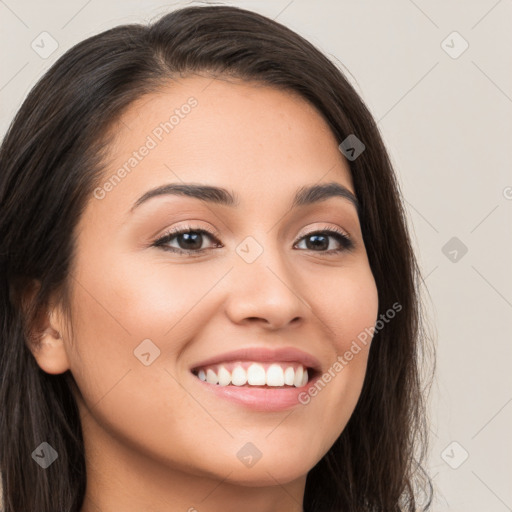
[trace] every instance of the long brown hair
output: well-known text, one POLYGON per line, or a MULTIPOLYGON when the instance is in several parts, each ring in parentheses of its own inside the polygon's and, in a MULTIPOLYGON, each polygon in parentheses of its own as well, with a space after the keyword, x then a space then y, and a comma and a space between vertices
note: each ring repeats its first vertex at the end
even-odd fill
POLYGON ((348 159, 355 189, 360 205, 360 222, 371 269, 378 289, 379 317, 397 302, 402 308, 395 318, 375 334, 368 360, 367 372, 360 398, 347 426, 326 455, 308 472, 303 507, 308 512, 417 511, 421 500, 426 511, 432 500, 432 484, 422 465, 427 449, 426 388, 422 387, 421 372, 429 358, 419 356, 435 353, 425 332, 419 291, 420 274, 410 242, 400 190, 374 119, 343 73, 314 46, 286 27, 259 14, 232 6, 195 6, 173 11, 149 26, 135 24, 116 27, 85 40, 67 51, 33 88, 14 119, 0 149, 0 315, 0 468, 5 512, 80 512, 85 492, 86 474, 80 419, 70 387, 76 384, 70 372, 54 376, 41 371, 28 347, 33 340, 33 325, 38 314, 54 296, 67 307, 71 282, 69 271, 75 247, 75 227, 101 176, 103 149, 108 148, 107 129, 134 100, 171 82, 174 76, 185 73, 227 75, 299 93, 323 115, 339 143, 354 133, 367 147, 357 159, 348 159), (43 470, 31 460, 32 451, 45 440, 58 452, 58 462, 43 470), (28 295, 32 282, 41 285, 28 295))

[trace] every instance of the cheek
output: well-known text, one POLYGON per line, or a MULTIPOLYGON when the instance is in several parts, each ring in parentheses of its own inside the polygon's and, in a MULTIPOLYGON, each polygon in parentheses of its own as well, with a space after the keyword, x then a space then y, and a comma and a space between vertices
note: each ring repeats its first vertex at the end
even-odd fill
POLYGON ((369 266, 362 266, 356 270, 347 273, 339 287, 336 298, 338 302, 332 308, 332 330, 337 334, 335 348, 337 355, 336 361, 342 365, 342 370, 338 365, 332 370, 339 370, 338 373, 343 375, 344 380, 351 383, 351 386, 347 386, 347 392, 351 394, 351 400, 357 400, 364 380, 369 352, 372 340, 372 334, 378 315, 378 293, 374 278, 369 266))
POLYGON ((141 258, 127 257, 119 257, 111 264, 105 261, 102 267, 110 269, 101 275, 91 267, 84 267, 78 278, 85 285, 77 287, 74 303, 78 305, 77 316, 83 320, 83 328, 102 332, 113 338, 115 333, 119 340, 129 337, 132 343, 147 338, 161 339, 170 335, 170 331, 179 331, 186 322, 181 321, 195 312, 194 308, 203 301, 207 293, 223 275, 224 271, 220 269, 190 265, 169 264, 163 260, 153 261, 149 264, 141 258))
POLYGON ((185 466, 190 457, 187 451, 174 442, 176 438, 191 436, 187 446, 193 446, 198 437, 193 425, 204 425, 204 430, 199 437, 207 439, 208 431, 215 430, 215 423, 192 399, 174 377, 178 377, 174 362, 197 326, 197 314, 201 314, 200 307, 193 308, 219 278, 211 274, 193 273, 191 264, 188 272, 171 271, 169 266, 155 265, 139 265, 131 267, 118 258, 115 266, 109 266, 110 271, 100 276, 92 267, 80 267, 73 298, 73 330, 75 337, 72 344, 71 370, 81 394, 77 402, 85 402, 88 413, 83 424, 84 430, 89 429, 93 438, 102 440, 102 430, 106 430, 116 439, 127 439, 141 450, 150 452, 154 458, 171 456, 185 466), (149 353, 149 365, 144 364, 144 353, 149 353))
POLYGON ((330 363, 318 381, 301 397, 301 401, 310 411, 310 418, 318 415, 323 418, 323 424, 332 426, 324 430, 323 448, 326 452, 341 433, 348 422, 359 399, 365 376, 373 329, 378 317, 378 294, 374 278, 368 265, 366 265, 354 266, 350 268, 339 269, 339 278, 333 278, 332 274, 323 278, 317 274, 315 281, 318 290, 315 313, 323 325, 331 342, 332 354, 330 363))
POLYGON ((226 264, 222 267, 210 264, 171 264, 163 259, 154 260, 148 265, 147 258, 116 254, 115 259, 107 253, 94 255, 85 265, 85 259, 77 268, 73 300, 73 331, 76 338, 71 346, 77 357, 72 358, 72 372, 81 382, 93 403, 130 369, 138 371, 143 367, 140 354, 150 352, 149 358, 159 365, 172 364, 208 314, 212 314, 204 309, 209 304, 207 294, 230 268, 226 264))
POLYGON ((374 326, 378 315, 378 292, 372 272, 368 265, 358 264, 345 268, 340 268, 336 272, 326 273, 322 281, 320 274, 315 277, 315 284, 317 291, 316 314, 328 329, 329 338, 334 340, 335 349, 339 355, 349 349, 352 343, 358 336, 374 326))

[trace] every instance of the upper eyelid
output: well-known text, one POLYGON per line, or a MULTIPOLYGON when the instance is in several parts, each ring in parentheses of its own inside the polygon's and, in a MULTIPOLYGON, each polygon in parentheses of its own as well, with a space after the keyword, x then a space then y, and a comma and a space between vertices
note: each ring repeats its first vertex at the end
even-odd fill
POLYGON ((352 235, 345 229, 338 226, 326 225, 325 227, 313 228, 309 228, 305 231, 301 231, 298 236, 298 240, 308 235, 313 234, 317 232, 324 232, 333 231, 339 235, 338 231, 339 232, 344 235, 351 240, 353 239, 352 235))
MULTIPOLYGON (((168 235, 179 233, 185 231, 196 231, 205 232, 209 235, 219 238, 222 236, 221 232, 213 228, 207 228, 200 226, 196 226, 192 224, 186 224, 188 225, 174 227, 164 231, 164 233, 156 238, 157 240, 168 235)), ((315 228, 306 228, 299 233, 298 238, 300 238, 313 232, 320 231, 339 230, 348 237, 352 239, 352 236, 349 231, 344 228, 327 223, 324 226, 315 228)))

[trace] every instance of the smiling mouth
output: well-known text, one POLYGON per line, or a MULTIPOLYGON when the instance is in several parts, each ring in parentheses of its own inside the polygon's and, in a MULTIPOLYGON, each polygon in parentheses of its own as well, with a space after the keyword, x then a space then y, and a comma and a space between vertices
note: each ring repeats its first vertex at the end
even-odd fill
POLYGON ((267 362, 234 361, 194 368, 192 372, 197 378, 209 384, 220 386, 227 386, 283 389, 304 386, 316 376, 318 372, 314 369, 297 362, 267 362))

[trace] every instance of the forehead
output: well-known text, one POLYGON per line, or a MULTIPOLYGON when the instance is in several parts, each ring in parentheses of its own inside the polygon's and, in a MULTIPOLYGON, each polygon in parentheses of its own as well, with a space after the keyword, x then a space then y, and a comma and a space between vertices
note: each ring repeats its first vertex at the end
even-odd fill
POLYGON ((251 200, 273 199, 280 200, 285 195, 294 194, 298 188, 320 182, 339 182, 353 192, 352 181, 348 165, 338 148, 338 142, 324 119, 313 106, 296 93, 277 89, 266 85, 227 78, 218 78, 194 76, 173 81, 159 91, 145 96, 133 103, 113 126, 114 141, 110 147, 103 183, 114 177, 109 192, 102 202, 104 207, 115 200, 115 207, 128 211, 145 190, 170 183, 191 182, 228 187, 237 191, 242 203, 251 200), (122 174, 121 179, 115 178, 114 174, 122 174))

